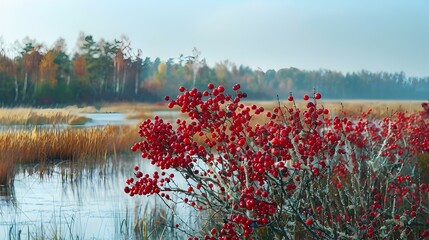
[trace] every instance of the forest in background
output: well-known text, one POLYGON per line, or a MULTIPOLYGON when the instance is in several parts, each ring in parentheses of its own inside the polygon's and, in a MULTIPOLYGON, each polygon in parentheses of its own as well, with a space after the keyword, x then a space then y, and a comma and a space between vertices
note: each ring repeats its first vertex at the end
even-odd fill
POLYGON ((371 72, 364 70, 358 72, 346 73, 324 69, 316 70, 302 70, 293 67, 263 71, 225 61, 217 63, 213 66, 208 66, 198 50, 194 48, 189 56, 183 55, 165 60, 144 57, 144 53, 140 50, 133 49, 126 36, 114 41, 96 40, 93 36, 81 33, 76 44, 76 50, 71 54, 67 53, 65 40, 60 38, 50 47, 28 38, 16 43, 11 47, 0 46, 0 105, 5 106, 61 106, 73 104, 93 104, 105 102, 133 101, 161 102, 166 95, 176 96, 178 86, 206 88, 207 83, 224 84, 228 89, 237 83, 241 84, 243 90, 252 100, 274 100, 277 95, 283 100, 292 92, 297 96, 310 92, 315 88, 324 95, 324 99, 368 99, 399 100, 427 100, 429 96, 429 77, 409 77, 403 72, 392 73, 384 72, 371 72))

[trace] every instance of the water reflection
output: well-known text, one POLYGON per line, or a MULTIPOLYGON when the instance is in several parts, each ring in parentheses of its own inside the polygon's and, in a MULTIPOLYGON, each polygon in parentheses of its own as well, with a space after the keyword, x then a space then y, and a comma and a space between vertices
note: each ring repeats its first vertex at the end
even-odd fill
POLYGON ((89 121, 82 125, 78 125, 76 126, 91 127, 95 126, 116 125, 129 125, 136 124, 138 121, 134 119, 128 119, 126 114, 124 113, 86 113, 81 115, 83 115, 84 116, 92 120, 90 121, 89 121))
POLYGON ((73 125, 65 124, 39 124, 35 125, 31 124, 23 125, 0 125, 0 131, 21 131, 32 130, 35 128, 40 129, 53 128, 58 129, 62 129, 70 127, 76 128, 101 126, 112 125, 116 126, 123 125, 134 125, 138 123, 138 120, 134 119, 128 119, 127 114, 123 113, 81 113, 80 115, 84 116, 90 120, 82 124, 73 125))
MULTIPOLYGON (((157 197, 130 197, 124 193, 125 179, 132 175, 134 165, 138 164, 144 172, 151 173, 159 169, 142 160, 139 155, 119 155, 119 156, 96 161, 80 162, 60 161, 48 163, 48 165, 20 165, 17 169, 13 185, 7 188, 0 188, 0 236, 10 239, 50 239, 54 237, 66 239, 138 239, 145 234, 142 229, 153 232, 152 237, 158 239, 156 232, 165 239, 184 239, 180 232, 169 232, 175 226, 165 226, 172 223, 173 217, 162 201, 156 201, 157 197)), ((129 120, 124 113, 96 113, 84 115, 93 120, 79 127, 89 127, 103 125, 126 125, 135 124, 138 120, 129 120)), ((69 127, 69 125, 47 125, 32 126, 0 126, 0 131, 25 131, 37 129, 54 128, 59 130, 69 127)), ((175 210, 188 225, 195 224, 199 217, 195 212, 186 210, 181 206, 175 210)), ((174 118, 178 116, 179 112, 158 112, 157 114, 174 118)))
MULTIPOLYGON (((81 115, 91 120, 81 124, 74 125, 64 124, 41 124, 35 125, 31 124, 23 125, 0 125, 0 131, 25 131, 32 130, 35 128, 40 129, 53 128, 58 129, 62 129, 70 127, 76 128, 101 126, 112 125, 116 126, 123 125, 135 125, 139 123, 141 119, 132 119, 128 118, 126 113, 81 113, 81 115)), ((178 111, 160 110, 162 111, 154 111, 153 114, 159 116, 168 121, 172 121, 176 119, 180 116, 180 112, 178 111)))
MULTIPOLYGON (((157 224, 153 216, 162 216, 162 202, 157 203, 154 196, 149 198, 144 196, 132 198, 124 193, 125 179, 132 174, 132 167, 137 163, 148 172, 152 172, 157 169, 150 165, 142 166, 140 157, 125 155, 117 160, 109 159, 103 164, 90 164, 80 169, 68 162, 52 165, 41 175, 36 165, 21 166, 16 175, 13 187, 0 191, 0 236, 8 236, 13 239, 31 239, 36 238, 49 239, 58 234, 66 239, 76 238, 83 239, 135 239, 134 227, 140 222, 141 226, 148 223, 157 224)), ((166 222, 168 214, 164 213, 166 222)))
POLYGON ((0 186, 0 205, 10 205, 15 206, 16 204, 15 189, 13 184, 9 186, 0 186))

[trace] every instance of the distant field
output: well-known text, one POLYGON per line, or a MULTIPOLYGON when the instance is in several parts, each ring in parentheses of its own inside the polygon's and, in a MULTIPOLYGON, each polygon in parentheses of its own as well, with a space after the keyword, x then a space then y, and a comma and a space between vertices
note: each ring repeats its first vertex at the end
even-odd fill
MULTIPOLYGON (((119 112, 126 113, 128 119, 144 119, 153 117, 155 111, 160 111, 179 110, 177 109, 169 109, 166 103, 110 103, 97 108, 91 106, 85 107, 70 106, 63 108, 48 108, 44 109, 32 108, 0 108, 0 124, 6 125, 19 124, 57 124, 61 123, 72 124, 81 124, 88 120, 80 114, 85 113, 92 113, 96 112, 103 113, 119 112)), ((400 101, 378 100, 346 100, 342 101, 336 100, 322 100, 317 102, 320 108, 326 108, 330 110, 331 114, 338 115, 357 116, 362 112, 367 112, 370 108, 374 117, 381 117, 391 116, 398 112, 403 112, 414 113, 422 110, 421 101, 400 101)), ((245 106, 255 104, 263 107, 267 110, 271 110, 280 104, 276 100, 271 101, 244 101, 245 106)), ((306 101, 298 100, 295 105, 301 109, 305 109, 306 101)), ((280 106, 293 107, 293 103, 288 101, 281 101, 280 106)))
MULTIPOLYGON (((374 117, 385 117, 394 115, 397 112, 403 112, 414 113, 422 110, 421 101, 412 101, 406 100, 402 101, 394 100, 346 100, 342 101, 338 100, 320 100, 317 107, 326 108, 333 114, 336 115, 358 116, 362 112, 367 112, 370 108, 374 117)), ((154 111, 161 111, 178 110, 178 108, 174 109, 168 109, 167 104, 159 103, 154 104, 142 103, 115 103, 102 106, 98 111, 103 112, 124 112, 129 114, 130 118, 144 118, 151 117, 154 111)), ((272 110, 274 107, 278 107, 279 103, 275 100, 271 101, 243 101, 243 104, 248 105, 256 104, 263 107, 267 110, 272 110)), ((295 104, 301 109, 305 109, 307 101, 299 100, 295 104)), ((293 103, 285 100, 280 102, 280 106, 293 107, 293 103)))
MULTIPOLYGON (((357 116, 362 112, 366 112, 370 109, 372 109, 371 113, 378 117, 391 116, 397 112, 403 112, 414 113, 422 110, 421 101, 407 101, 385 100, 346 100, 342 101, 338 100, 322 100, 318 102, 318 106, 329 109, 332 114, 341 115, 345 114, 351 116, 357 116)), ((274 101, 249 101, 244 103, 251 105, 251 104, 255 104, 259 106, 262 106, 268 110, 274 107, 278 106, 278 102, 274 101)), ((298 100, 295 105, 301 109, 305 109, 305 106, 308 101, 298 100)), ((280 106, 293 107, 292 102, 286 101, 281 101, 280 106)))

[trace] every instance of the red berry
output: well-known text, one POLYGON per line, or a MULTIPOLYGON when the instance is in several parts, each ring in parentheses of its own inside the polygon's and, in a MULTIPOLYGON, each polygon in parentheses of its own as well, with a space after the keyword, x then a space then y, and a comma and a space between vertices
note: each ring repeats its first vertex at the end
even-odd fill
POLYGON ((294 100, 293 96, 289 96, 288 99, 288 101, 293 101, 294 100))
POLYGON ((239 90, 241 86, 239 85, 241 84, 235 84, 233 87, 234 92, 235 91, 239 90))
POLYGON ((246 139, 244 138, 240 138, 238 141, 238 145, 240 146, 244 146, 246 142, 246 139))
POLYGON ((308 95, 304 95, 303 98, 306 102, 309 98, 309 96, 308 95))
POLYGON ((263 197, 268 197, 269 194, 268 191, 263 191, 261 195, 263 197))
POLYGON ((336 185, 336 186, 338 189, 342 187, 342 182, 338 182, 336 185))
POLYGON ((309 218, 305 221, 306 225, 310 225, 309 226, 313 224, 315 222, 310 218, 309 218))
POLYGON ((425 238, 429 236, 429 229, 428 229, 424 231, 423 231, 421 235, 422 238, 425 238))
POLYGON ((129 193, 131 189, 127 186, 124 188, 124 192, 128 194, 129 193))
POLYGON ((316 98, 314 99, 321 99, 321 94, 320 93, 316 93, 314 97, 316 98))
POLYGON ((184 92, 186 90, 184 86, 180 86, 179 89, 180 92, 184 92))
POLYGON ((224 90, 224 86, 220 85, 221 86, 217 86, 219 87, 217 88, 220 93, 224 92, 225 88, 224 90))
POLYGON ((216 229, 214 228, 212 229, 210 230, 212 231, 210 231, 212 235, 215 235, 216 233, 216 229))
POLYGON ((210 83, 209 83, 207 87, 208 87, 208 89, 212 90, 214 88, 214 84, 210 83))
POLYGON ((215 97, 216 96, 220 93, 219 92, 218 88, 214 89, 213 89, 212 93, 215 97))
POLYGON ((165 96, 164 99, 165 101, 169 101, 170 99, 170 97, 169 96, 165 96))
POLYGON ((139 170, 139 167, 138 166, 134 166, 134 170, 137 171, 139 170))

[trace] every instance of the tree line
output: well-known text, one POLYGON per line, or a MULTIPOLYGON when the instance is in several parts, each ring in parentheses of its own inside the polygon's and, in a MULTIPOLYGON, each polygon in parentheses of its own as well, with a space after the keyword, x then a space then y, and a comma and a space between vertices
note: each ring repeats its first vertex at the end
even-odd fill
POLYGON ((429 98, 429 77, 408 77, 402 72, 395 73, 363 71, 348 73, 322 69, 318 70, 301 70, 293 67, 276 70, 255 70, 243 65, 238 66, 228 61, 217 63, 213 66, 207 65, 198 50, 194 49, 189 56, 180 56, 164 60, 144 57, 142 51, 133 49, 126 36, 112 41, 96 40, 93 36, 80 33, 74 53, 68 55, 65 40, 60 38, 50 47, 28 38, 16 43, 11 47, 0 46, 0 104, 4 106, 29 105, 36 106, 45 105, 92 104, 100 102, 131 101, 161 101, 165 95, 176 95, 178 86, 205 88, 209 82, 216 84, 222 84, 229 88, 238 82, 252 99, 269 100, 275 99, 276 95, 284 99, 292 92, 296 96, 310 92, 314 88, 323 93, 325 99, 412 99, 425 100, 429 98))

